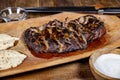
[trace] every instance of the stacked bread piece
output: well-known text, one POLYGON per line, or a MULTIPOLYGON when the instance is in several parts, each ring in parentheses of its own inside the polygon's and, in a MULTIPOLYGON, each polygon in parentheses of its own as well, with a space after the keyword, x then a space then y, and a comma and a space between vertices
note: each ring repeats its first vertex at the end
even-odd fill
POLYGON ((12 68, 17 66, 23 62, 23 61, 26 57, 26 55, 22 54, 19 52, 15 50, 11 50, 7 48, 13 47, 15 42, 19 40, 19 38, 13 37, 7 34, 0 34, 0 70, 2 70, 12 68))

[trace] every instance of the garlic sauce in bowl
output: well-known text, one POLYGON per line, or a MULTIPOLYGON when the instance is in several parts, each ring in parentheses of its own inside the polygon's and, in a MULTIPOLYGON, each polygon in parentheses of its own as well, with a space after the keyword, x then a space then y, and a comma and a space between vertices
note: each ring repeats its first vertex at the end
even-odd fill
POLYGON ((90 68, 93 74, 96 79, 97 80, 120 80, 120 49, 116 49, 112 50, 108 49, 108 52, 107 49, 101 49, 103 50, 99 50, 95 53, 93 53, 93 54, 90 58, 89 62, 90 66, 90 68))

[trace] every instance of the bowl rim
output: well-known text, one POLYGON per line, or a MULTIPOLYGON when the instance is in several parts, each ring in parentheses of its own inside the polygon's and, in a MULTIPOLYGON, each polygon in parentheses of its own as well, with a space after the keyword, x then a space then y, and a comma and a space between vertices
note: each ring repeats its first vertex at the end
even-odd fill
MULTIPOLYGON (((91 55, 89 59, 89 62, 90 70, 92 70, 98 75, 101 77, 102 77, 109 80, 120 80, 119 78, 116 78, 108 76, 102 73, 95 68, 93 64, 93 60, 94 56, 99 52, 97 51, 91 55)), ((102 55, 106 53, 101 53, 97 58, 102 55)), ((95 75, 93 73, 91 74, 95 75)), ((108 52, 110 52, 109 50, 108 52)), ((100 51, 100 50, 99 49, 99 51, 100 51)), ((96 76, 94 76, 94 77, 95 77, 96 76)))
MULTIPOLYGON (((0 18, 4 20, 6 22, 9 22, 9 20, 7 21, 4 19, 6 17, 2 16, 2 14, 5 10, 12 9, 19 9, 23 11, 24 11, 25 15, 24 14, 23 18, 20 19, 23 20, 27 18, 28 14, 28 13, 24 8, 18 7, 9 7, 2 9, 0 12, 0 18)), ((19 20, 18 19, 18 21, 19 21, 19 20)))

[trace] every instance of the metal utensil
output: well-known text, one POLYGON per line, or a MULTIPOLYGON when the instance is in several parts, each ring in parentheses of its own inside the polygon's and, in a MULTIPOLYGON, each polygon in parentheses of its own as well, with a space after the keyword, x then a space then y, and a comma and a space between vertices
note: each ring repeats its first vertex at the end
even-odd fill
POLYGON ((93 6, 83 6, 79 7, 42 7, 38 8, 40 7, 36 8, 23 8, 28 12, 76 12, 89 13, 103 14, 120 14, 120 7, 113 7, 101 8, 97 9, 93 6))
POLYGON ((38 13, 42 12, 40 13, 45 12, 77 12, 84 13, 99 14, 116 14, 114 15, 120 14, 120 7, 113 7, 101 8, 97 9, 93 6, 83 6, 79 7, 41 7, 33 8, 35 7, 26 8, 22 8, 18 7, 14 8, 13 7, 9 7, 5 9, 1 10, 0 15, 0 16, 5 22, 16 21, 23 20, 27 18, 27 13, 31 13, 32 12, 33 13, 40 12, 38 13), (13 16, 10 16, 11 15, 13 16), (22 16, 19 16, 20 15, 22 16))

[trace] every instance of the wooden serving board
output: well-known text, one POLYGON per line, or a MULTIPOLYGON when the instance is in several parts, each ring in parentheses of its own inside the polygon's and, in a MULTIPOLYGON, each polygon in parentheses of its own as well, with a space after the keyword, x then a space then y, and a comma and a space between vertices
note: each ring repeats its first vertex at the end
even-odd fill
POLYGON ((1 23, 0 26, 0 33, 4 33, 8 34, 12 36, 19 37, 20 39, 18 43, 15 47, 9 48, 12 49, 22 52, 22 53, 27 55, 27 57, 22 64, 21 64, 15 68, 13 68, 5 70, 1 70, 0 73, 0 77, 11 75, 28 71, 44 68, 52 66, 69 62, 81 59, 88 57, 97 50, 102 48, 105 47, 112 46, 110 47, 114 48, 120 45, 115 43, 115 41, 118 39, 117 43, 120 43, 120 40, 118 40, 120 38, 119 31, 120 33, 120 20, 116 16, 100 15, 94 15, 104 21, 107 32, 103 37, 95 41, 88 46, 87 50, 77 51, 71 52, 63 55, 63 54, 59 56, 58 54, 56 57, 52 57, 48 59, 49 58, 40 58, 33 56, 26 46, 23 39, 23 33, 27 28, 36 26, 40 26, 50 21, 51 20, 57 19, 61 21, 64 21, 67 16, 68 18, 68 20, 75 19, 81 16, 87 15, 85 14, 75 13, 65 12, 63 13, 61 13, 54 15, 43 17, 35 18, 22 21, 11 22, 7 23, 1 23), (114 45, 110 43, 114 42, 114 45))

